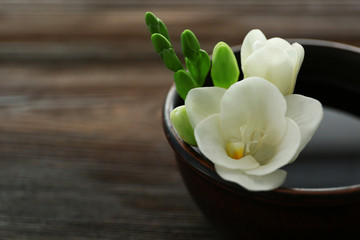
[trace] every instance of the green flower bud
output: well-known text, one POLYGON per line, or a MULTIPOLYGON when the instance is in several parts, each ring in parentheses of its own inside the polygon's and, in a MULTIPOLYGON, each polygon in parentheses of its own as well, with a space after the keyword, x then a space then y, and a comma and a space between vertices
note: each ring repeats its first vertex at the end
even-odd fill
POLYGON ((198 87, 193 79, 189 73, 185 70, 178 70, 174 75, 174 79, 177 91, 181 98, 185 100, 188 93, 192 88, 194 88, 198 87))
POLYGON ((233 84, 238 81, 239 76, 240 72, 235 56, 231 48, 227 44, 223 42, 219 42, 214 48, 213 53, 212 63, 211 74, 212 79, 215 86, 225 88, 229 88, 233 84))
POLYGON ((204 83, 210 69, 211 65, 211 61, 209 55, 205 51, 200 49, 198 52, 197 56, 193 59, 185 58, 186 66, 197 85, 199 87, 203 86, 204 83))
POLYGON ((156 51, 161 57, 166 66, 171 70, 175 72, 179 70, 183 69, 183 67, 172 47, 170 42, 162 35, 158 33, 156 33, 152 35, 151 40, 156 51))
POLYGON ((200 44, 197 39, 193 32, 187 29, 181 35, 181 39, 182 49, 184 56, 190 59, 192 59, 196 57, 200 49, 200 44))
POLYGON ((194 146, 197 146, 196 139, 195 141, 194 131, 191 125, 187 115, 186 110, 184 105, 183 105, 176 108, 172 111, 170 115, 170 119, 174 127, 182 140, 187 143, 194 146))
POLYGON ((165 24, 151 12, 147 12, 145 15, 145 21, 149 30, 151 34, 158 33, 162 35, 168 40, 170 41, 168 31, 165 24))

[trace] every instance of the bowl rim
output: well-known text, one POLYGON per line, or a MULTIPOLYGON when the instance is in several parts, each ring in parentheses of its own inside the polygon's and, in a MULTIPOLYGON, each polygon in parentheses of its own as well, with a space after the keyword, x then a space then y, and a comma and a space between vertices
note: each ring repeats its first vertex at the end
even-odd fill
MULTIPOLYGON (((244 191, 262 195, 265 193, 271 193, 277 195, 300 195, 307 196, 314 195, 319 196, 319 195, 327 197, 352 194, 360 194, 360 183, 351 185, 336 187, 313 188, 289 187, 284 187, 280 186, 279 188, 269 191, 249 191, 237 184, 223 179, 217 174, 211 162, 204 156, 199 153, 189 145, 184 142, 179 136, 173 126, 170 119, 170 113, 175 106, 175 102, 178 97, 175 85, 173 84, 167 94, 164 105, 163 112, 163 127, 168 141, 175 152, 179 155, 195 170, 215 181, 218 184, 224 185, 233 191, 244 191)), ((310 39, 286 39, 290 42, 297 42, 303 45, 318 47, 325 47, 334 48, 340 50, 348 51, 360 54, 360 48, 342 43, 324 40, 310 39)), ((231 48, 235 51, 239 51, 242 45, 237 45, 231 48)))

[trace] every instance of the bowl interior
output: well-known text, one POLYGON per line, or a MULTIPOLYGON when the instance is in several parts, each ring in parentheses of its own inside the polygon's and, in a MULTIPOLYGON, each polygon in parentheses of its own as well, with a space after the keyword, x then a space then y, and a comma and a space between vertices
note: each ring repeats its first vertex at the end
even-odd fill
MULTIPOLYGON (((315 192, 326 194, 335 194, 341 192, 360 192, 360 150, 358 146, 360 142, 360 109, 356 103, 360 96, 360 49, 343 44, 319 40, 297 39, 289 42, 298 42, 305 48, 305 58, 298 77, 295 92, 300 94, 318 99, 325 108, 323 123, 311 141, 299 156, 297 160, 284 168, 288 173, 288 177, 283 187, 279 188, 274 192, 283 193, 311 194, 315 192)), ((222 180, 216 173, 211 163, 192 148, 180 140, 172 126, 169 117, 171 110, 184 102, 178 97, 174 86, 170 91, 166 100, 164 111, 164 127, 170 129, 167 133, 168 139, 173 148, 182 155, 195 168, 204 174, 234 189, 242 187, 222 180)), ((232 48, 238 60, 240 59, 240 46, 232 48)), ((211 80, 209 76, 206 84, 211 85, 211 80)), ((241 74, 239 79, 244 78, 241 74)))

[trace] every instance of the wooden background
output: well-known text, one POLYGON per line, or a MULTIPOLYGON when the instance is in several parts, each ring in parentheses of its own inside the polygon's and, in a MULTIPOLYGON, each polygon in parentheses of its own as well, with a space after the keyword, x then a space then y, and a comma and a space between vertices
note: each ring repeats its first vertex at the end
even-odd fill
POLYGON ((218 235, 199 211, 189 196, 178 173, 172 152, 162 132, 161 119, 161 110, 164 98, 172 82, 172 73, 166 69, 152 48, 144 21, 144 12, 151 11, 166 22, 176 49, 180 51, 179 34, 188 27, 196 33, 203 48, 209 52, 218 41, 224 41, 231 45, 240 44, 246 33, 253 28, 260 28, 269 38, 273 36, 332 40, 360 46, 360 1, 348 0, 281 0, 273 1, 261 0, 227 1, 153 0, 144 1, 104 0, 0 0, 0 239, 219 239, 218 235))

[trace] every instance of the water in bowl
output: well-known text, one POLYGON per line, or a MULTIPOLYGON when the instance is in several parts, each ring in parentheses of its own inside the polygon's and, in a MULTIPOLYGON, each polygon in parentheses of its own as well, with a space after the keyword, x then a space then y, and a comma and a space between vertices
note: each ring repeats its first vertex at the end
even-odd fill
POLYGON ((360 184, 360 118, 341 111, 329 108, 324 108, 324 118, 313 138, 301 153, 295 162, 284 167, 288 174, 284 187, 299 188, 326 188, 341 187, 360 184))

